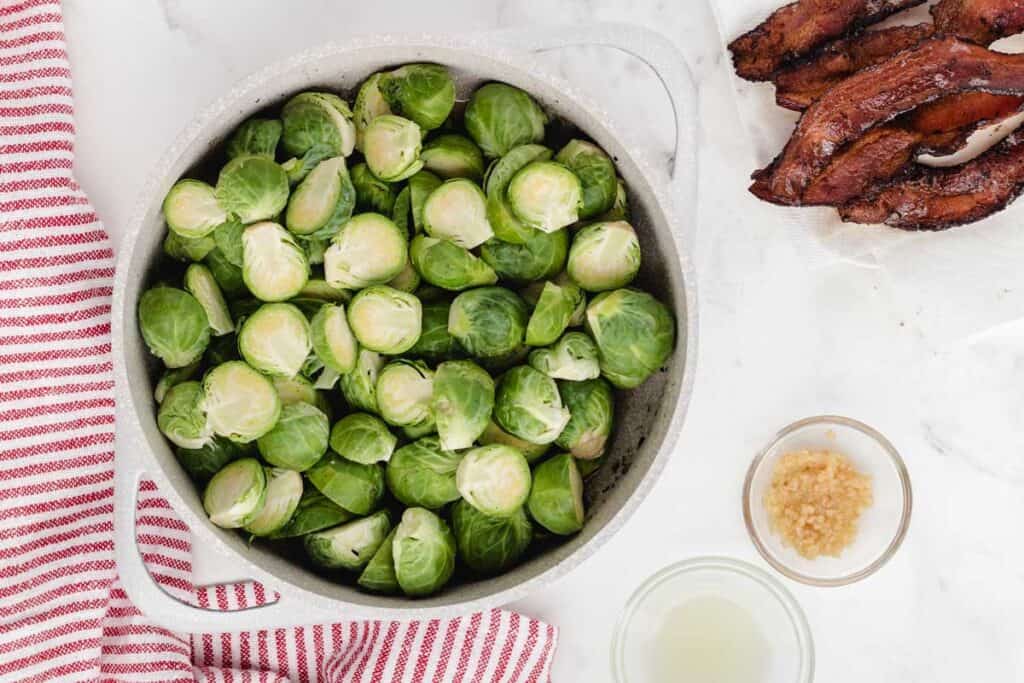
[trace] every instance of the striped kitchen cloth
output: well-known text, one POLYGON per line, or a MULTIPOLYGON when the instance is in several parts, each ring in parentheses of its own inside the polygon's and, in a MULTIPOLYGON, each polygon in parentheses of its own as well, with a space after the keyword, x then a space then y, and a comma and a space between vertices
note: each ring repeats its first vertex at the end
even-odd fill
MULTIPOLYGON (((113 553, 113 473, 114 409, 110 326, 113 250, 99 220, 72 176, 74 136, 71 79, 58 0, 0 0, 0 681, 455 681, 460 683, 547 681, 558 632, 551 626, 507 611, 495 610, 458 619, 411 622, 357 622, 228 634, 178 634, 151 624, 128 599, 117 579, 113 553)), ((195 588, 192 583, 190 533, 150 481, 143 483, 139 499, 138 543, 154 576, 170 592, 225 609, 256 604, 267 599, 262 585, 248 584, 195 588)))

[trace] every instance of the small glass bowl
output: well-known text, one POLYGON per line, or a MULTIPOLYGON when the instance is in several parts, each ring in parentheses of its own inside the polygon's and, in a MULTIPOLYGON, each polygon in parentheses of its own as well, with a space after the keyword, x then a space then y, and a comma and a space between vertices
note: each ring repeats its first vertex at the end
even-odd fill
POLYGON ((877 431, 858 421, 846 417, 826 415, 802 419, 782 429, 754 459, 746 475, 743 493, 743 514, 748 533, 759 553, 775 569, 789 578, 809 585, 827 587, 847 585, 867 577, 884 565, 900 547, 908 529, 912 507, 912 491, 908 472, 902 459, 891 443, 877 431), (861 473, 871 477, 873 502, 860 516, 856 540, 836 558, 823 556, 809 561, 783 542, 770 528, 764 500, 777 459, 787 453, 801 450, 831 450, 845 455, 861 473))
POLYGON ((811 683, 814 673, 814 646, 807 620, 796 600, 780 582, 763 570, 745 562, 723 557, 700 557, 670 565, 649 578, 636 590, 628 601, 614 633, 611 652, 613 674, 616 683, 646 683, 656 679, 657 636, 673 609, 692 599, 711 596, 724 598, 741 608, 753 621, 762 639, 765 652, 765 668, 759 673, 761 683, 811 683))

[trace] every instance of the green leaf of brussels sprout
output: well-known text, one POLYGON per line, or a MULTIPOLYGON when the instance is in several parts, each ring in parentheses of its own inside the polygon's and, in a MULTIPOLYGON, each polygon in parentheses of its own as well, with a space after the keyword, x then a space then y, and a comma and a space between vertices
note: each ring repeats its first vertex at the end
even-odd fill
POLYGON ((414 346, 407 352, 408 356, 425 358, 432 361, 449 360, 458 350, 455 340, 448 331, 448 322, 450 302, 444 301, 438 301, 423 304, 421 335, 414 346))
POLYGON ((432 408, 437 426, 441 446, 446 450, 457 450, 470 447, 485 429, 494 405, 494 381, 487 372, 471 361, 448 361, 440 364, 435 371, 432 408))
POLYGON ((262 156, 247 155, 234 158, 220 170, 215 191, 216 200, 224 210, 236 216, 242 223, 249 224, 275 218, 286 207, 289 191, 289 184, 287 175, 282 167, 272 160, 262 156))
POLYGON ((452 507, 452 522, 459 556, 465 564, 475 571, 487 575, 499 574, 513 567, 522 557, 533 538, 533 528, 522 506, 509 516, 490 516, 482 513, 463 499, 452 507))
POLYGON ((409 235, 415 231, 412 220, 411 197, 411 190, 407 184, 396 196, 394 205, 391 213, 391 217, 393 221, 407 239, 409 235))
POLYGON ((205 311, 212 333, 217 336, 222 336, 234 332, 235 327, 223 295, 212 273, 206 266, 194 262, 186 270, 184 276, 184 285, 186 290, 195 297, 205 311))
POLYGON ((208 371, 203 380, 203 386, 208 421, 214 433, 240 443, 249 443, 269 432, 278 421, 281 411, 281 401, 272 383, 268 378, 241 361, 228 361, 208 371))
POLYGON ((327 451, 330 428, 327 415, 312 404, 301 402, 293 402, 283 406, 279 420, 271 430, 257 440, 257 447, 260 454, 267 463, 275 467, 302 472, 316 464, 327 451))
POLYGON ((440 517, 426 509, 414 507, 405 509, 393 540, 394 565, 397 581, 405 595, 416 597, 426 596, 438 591, 447 583, 454 571, 456 550, 454 537, 447 525, 440 517))
POLYGON ((461 496, 465 501, 484 514, 492 516, 508 516, 513 514, 525 504, 530 492, 531 480, 530 467, 520 450, 506 445, 493 444, 472 449, 465 453, 459 464, 456 475, 456 485, 461 496))
POLYGON ((386 536, 368 564, 361 573, 357 582, 360 587, 371 592, 381 594, 397 594, 400 590, 394 565, 393 540, 397 529, 392 529, 390 533, 386 536))
POLYGON ((383 75, 382 73, 374 73, 361 85, 353 106, 354 120, 356 131, 356 148, 363 152, 363 139, 366 129, 374 118, 393 113, 379 89, 379 82, 383 75))
POLYGON ((242 237, 245 227, 238 219, 231 219, 217 227, 213 233, 214 244, 222 253, 224 258, 230 263, 239 268, 243 267, 244 259, 242 237))
POLYGON ((293 236, 278 224, 267 221, 248 226, 242 235, 244 260, 242 271, 244 282, 253 295, 264 301, 284 301, 298 294, 308 281, 309 266, 302 248, 298 246, 293 236))
POLYGON ((324 256, 324 269, 326 281, 333 286, 346 289, 360 289, 377 284, 384 284, 398 275, 406 265, 408 257, 408 245, 402 232, 388 217, 374 213, 363 213, 352 217, 333 238, 324 256))
POLYGON ((241 528, 256 518, 264 504, 267 485, 265 470, 262 464, 254 458, 243 458, 229 463, 213 476, 206 487, 203 496, 203 506, 212 523, 223 528, 241 528))
POLYGON ((630 220, 631 214, 628 201, 628 195, 624 181, 618 177, 617 182, 615 200, 612 206, 609 210, 598 216, 594 217, 596 221, 602 221, 606 222, 622 220, 626 221, 630 220))
POLYGON ((517 172, 507 187, 507 199, 513 214, 526 225, 549 233, 575 223, 579 217, 578 212, 582 199, 582 188, 579 178, 565 166, 553 161, 534 161, 517 172))
POLYGON ((202 363, 198 360, 183 367, 166 369, 154 389, 154 399, 158 404, 163 401, 168 391, 173 387, 183 382, 193 379, 198 373, 202 363))
POLYGON ((166 222, 171 231, 186 239, 197 239, 207 236, 228 219, 224 204, 218 201, 218 196, 210 185, 199 180, 185 179, 177 182, 169 191, 163 203, 163 211, 166 222))
POLYGON ((157 423, 160 430, 173 444, 184 448, 199 449, 211 440, 213 435, 207 423, 207 418, 204 408, 204 398, 202 386, 198 381, 185 381, 170 388, 159 407, 157 418, 157 423))
POLYGON ((488 173, 484 183, 484 190, 488 197, 504 195, 511 180, 517 172, 534 161, 546 161, 552 159, 552 151, 543 145, 537 144, 524 144, 513 148, 494 162, 488 173))
POLYGON ((175 260, 185 262, 196 262, 201 261, 217 246, 213 236, 208 235, 197 239, 184 238, 169 229, 163 243, 163 250, 166 255, 175 260))
POLYGON ((433 237, 448 239, 458 245, 468 249, 475 248, 492 237, 493 232, 487 218, 486 198, 482 191, 473 181, 463 178, 455 178, 444 182, 428 196, 423 206, 423 227, 426 233, 433 237))
POLYGON ((383 469, 378 464, 362 464, 346 459, 335 453, 329 452, 317 464, 306 472, 306 476, 313 485, 329 499, 349 511, 359 515, 366 515, 378 507, 384 492, 384 482, 383 469))
POLYGON ((179 447, 175 449, 176 458, 191 478, 198 484, 204 484, 227 464, 243 456, 245 452, 239 445, 220 437, 214 437, 202 446, 198 448, 183 448, 179 447))
POLYGON ((508 433, 495 423, 492 418, 478 440, 481 445, 501 444, 513 447, 519 450, 530 464, 534 463, 547 453, 550 448, 550 444, 533 444, 508 433))
POLYGON ((567 258, 569 239, 566 230, 560 230, 553 233, 536 232, 523 244, 515 244, 493 239, 481 246, 480 253, 482 259, 494 269, 500 279, 518 283, 551 278, 563 269, 567 258))
POLYGON ((251 118, 239 126, 228 141, 226 148, 226 154, 229 160, 239 156, 252 155, 264 156, 271 159, 275 159, 276 149, 282 135, 283 125, 278 119, 251 118))
POLYGON ((427 436, 399 448, 390 459, 384 472, 388 488, 395 497, 406 506, 416 506, 431 509, 438 509, 460 497, 456 482, 456 473, 462 454, 444 449, 436 436, 427 436))
POLYGON ((282 140, 284 148, 288 154, 301 157, 312 150, 320 150, 321 159, 333 156, 350 156, 355 145, 356 133, 352 112, 345 101, 333 94, 320 92, 304 92, 295 96, 286 103, 282 110, 283 135, 282 140))
POLYGON ((301 310, 292 304, 280 303, 270 303, 262 306, 242 322, 238 336, 238 349, 247 363, 256 369, 267 374, 288 377, 298 374, 312 349, 310 326, 301 310))
POLYGON ((224 295, 230 299, 234 299, 249 295, 250 293, 244 279, 242 268, 231 263, 221 249, 215 247, 204 257, 203 262, 210 270, 224 295))
POLYGON ((641 251, 639 241, 632 227, 625 220, 592 224, 583 228, 574 236, 568 257, 567 272, 571 280, 587 291, 598 292, 624 287, 634 279, 641 265, 641 251))
POLYGON ((544 137, 544 127, 549 119, 531 96, 524 91, 504 83, 489 83, 476 90, 472 95, 465 111, 464 120, 467 131, 488 157, 500 157, 518 145, 541 142, 544 137))
POLYGON ((379 179, 386 182, 397 182, 410 177, 422 168, 423 164, 419 157, 421 149, 422 131, 416 123, 408 119, 394 115, 382 115, 373 119, 364 131, 363 138, 363 152, 370 171, 379 179))
POLYGON ((424 228, 424 222, 423 213, 425 204, 429 196, 442 184, 442 180, 434 174, 425 170, 421 170, 409 178, 408 185, 412 219, 413 232, 421 232, 424 228))
POLYGON ((363 410, 374 413, 379 412, 376 397, 376 385, 379 372, 384 364, 384 359, 377 353, 368 349, 360 349, 357 355, 355 370, 340 376, 339 385, 343 396, 350 407, 356 410, 363 410))
POLYGON ((564 165, 577 175, 582 185, 582 200, 579 210, 580 218, 587 219, 610 210, 616 201, 618 186, 615 167, 610 158, 597 146, 589 142, 577 139, 573 139, 562 148, 555 157, 555 161, 564 165))
POLYGON ((350 174, 356 193, 356 206, 363 211, 370 211, 390 216, 394 208, 397 192, 394 186, 378 179, 374 176, 365 162, 352 167, 350 174))
POLYGON ((596 459, 604 454, 607 441, 611 433, 614 419, 614 395, 611 387, 603 377, 591 380, 562 382, 558 384, 563 403, 570 412, 571 418, 556 440, 558 446, 570 452, 576 459, 596 459))
POLYGON ((387 423, 399 427, 433 423, 431 404, 433 388, 433 372, 421 361, 413 361, 401 359, 388 363, 379 373, 376 391, 379 413, 387 423))
POLYGON ((177 368, 186 366, 200 358, 209 343, 211 332, 206 313, 200 303, 189 292, 166 286, 159 286, 148 290, 141 296, 138 309, 139 324, 142 335, 151 353, 161 359, 168 368, 177 368))
POLYGON ((294 538, 335 526, 353 519, 354 515, 332 502, 312 486, 306 486, 296 509, 290 520, 282 527, 268 536, 272 539, 294 538))
POLYGON ((673 350, 675 339, 675 320, 667 307, 649 294, 633 289, 621 289, 599 294, 587 307, 587 329, 597 345, 602 375, 618 388, 629 389, 640 385, 663 365, 673 350))
POLYGON ((342 569, 357 571, 366 566, 385 540, 391 529, 390 517, 386 511, 380 511, 368 517, 351 521, 333 528, 309 534, 304 540, 305 549, 313 564, 329 569, 342 569))
POLYGON ((334 236, 345 222, 351 218, 356 202, 356 191, 346 168, 345 157, 338 156, 321 161, 297 186, 289 199, 285 216, 285 223, 289 231, 305 238, 327 239, 334 236))
POLYGON ((243 527, 246 532, 258 537, 268 536, 284 527, 294 514, 303 493, 303 478, 298 472, 286 469, 272 468, 265 468, 267 483, 264 503, 255 517, 243 527))
POLYGON ((552 282, 546 282, 536 306, 530 317, 526 330, 525 341, 528 346, 546 346, 556 341, 568 327, 574 313, 579 306, 584 296, 580 288, 573 284, 559 285, 552 282))
POLYGON ((421 128, 426 131, 432 130, 442 125, 450 114, 455 102, 455 85, 446 68, 435 64, 409 64, 382 75, 377 83, 380 92, 392 111, 414 121, 421 128))
POLYGON ((527 305, 516 293, 501 287, 481 287, 460 293, 452 302, 449 317, 449 331, 466 351, 472 355, 483 358, 496 358, 516 351, 523 344, 528 313, 527 305))
MULTIPOLYGON (((346 303, 351 300, 351 292, 331 285, 323 279, 317 278, 310 278, 296 297, 299 300, 305 300, 316 301, 324 303, 346 303)), ((293 303, 297 303, 293 299, 293 303)))
POLYGON ((533 350, 529 356, 529 364, 551 378, 575 381, 593 379, 600 376, 597 346, 589 336, 582 332, 568 332, 550 348, 533 350))
POLYGON ((554 442, 570 419, 570 413, 563 405, 555 380, 528 366, 518 366, 507 371, 499 380, 496 390, 494 417, 499 426, 510 433, 531 443, 542 444, 554 442))
POLYGON ((424 168, 445 179, 456 178, 467 178, 474 181, 480 181, 484 172, 484 163, 483 154, 479 147, 467 137, 457 134, 448 133, 435 137, 424 145, 420 156, 424 163, 424 168))
POLYGON ((351 413, 335 423, 330 432, 330 446, 332 450, 347 460, 366 465, 389 461, 397 444, 397 439, 390 431, 384 422, 372 415, 365 413, 351 413))
POLYGON ((436 434, 437 429, 436 424, 431 414, 430 418, 426 419, 421 422, 401 427, 402 434, 409 440, 416 440, 426 436, 436 434))
POLYGON ((486 263, 475 256, 468 250, 446 239, 439 239, 420 234, 415 236, 410 246, 410 257, 413 265, 425 281, 435 286, 452 291, 458 291, 483 285, 495 284, 498 278, 494 270, 486 263))
POLYGON ((527 505, 532 518, 550 532, 560 535, 573 534, 581 529, 584 521, 584 508, 582 498, 583 482, 575 460, 571 455, 562 453, 546 460, 535 467, 533 473, 533 483, 527 505))

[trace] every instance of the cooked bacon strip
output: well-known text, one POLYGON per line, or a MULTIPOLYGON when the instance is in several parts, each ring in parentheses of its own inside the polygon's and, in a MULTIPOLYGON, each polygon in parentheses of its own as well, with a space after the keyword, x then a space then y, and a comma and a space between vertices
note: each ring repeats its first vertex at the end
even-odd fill
POLYGON ((825 171, 812 181, 804 193, 801 203, 805 205, 840 205, 859 197, 872 188, 893 178, 913 159, 922 138, 919 133, 894 125, 875 128, 836 155, 825 171))
POLYGON ((788 61, 804 56, 823 43, 863 26, 878 22, 900 10, 922 4, 925 0, 798 0, 777 10, 757 27, 734 40, 730 45, 736 71, 742 77, 753 81, 768 80, 775 71, 788 61))
POLYGON ((883 188, 840 209, 840 214, 844 221, 873 224, 880 223, 907 230, 939 230, 979 220, 1002 210, 1024 190, 1024 133, 1014 133, 998 145, 971 161, 953 168, 933 168, 917 166, 910 177, 883 188))
POLYGON ((1019 0, 942 0, 930 9, 937 32, 960 37, 984 45, 988 45, 1001 38, 1024 31, 1024 3, 1019 0))

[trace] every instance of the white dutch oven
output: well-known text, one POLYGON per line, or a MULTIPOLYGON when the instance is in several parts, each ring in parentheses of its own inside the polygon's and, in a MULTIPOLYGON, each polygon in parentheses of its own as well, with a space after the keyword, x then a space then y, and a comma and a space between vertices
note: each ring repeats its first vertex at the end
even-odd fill
POLYGON ((228 631, 346 619, 405 619, 450 616, 509 603, 571 571, 622 526, 656 481, 672 451, 689 401, 695 368, 696 302, 694 276, 685 253, 695 214, 697 169, 695 149, 696 93, 681 55, 660 35, 628 25, 598 24, 456 37, 408 35, 362 37, 315 49, 254 74, 217 102, 187 127, 163 158, 143 192, 120 253, 114 296, 113 332, 117 398, 116 557, 122 583, 135 604, 158 623, 180 631, 228 631), (160 202, 174 181, 218 144, 244 118, 301 90, 319 87, 350 93, 369 73, 416 60, 445 64, 456 76, 461 99, 482 81, 500 80, 528 90, 550 112, 576 125, 614 158, 628 188, 634 223, 641 240, 644 258, 639 284, 669 304, 678 319, 678 345, 666 368, 618 403, 616 429, 608 463, 588 483, 588 519, 582 532, 495 579, 450 585, 438 595, 423 599, 371 595, 313 573, 258 543, 250 547, 240 535, 214 527, 207 519, 195 489, 157 428, 152 393, 153 362, 136 327, 136 307, 150 270, 160 254, 164 229, 160 202), (602 112, 568 84, 550 75, 533 53, 573 45, 601 45, 629 52, 648 64, 660 78, 672 100, 678 130, 674 172, 645 163, 638 151, 641 147, 620 131, 613 131, 602 112), (281 595, 279 601, 268 606, 231 612, 208 611, 177 601, 158 587, 144 567, 134 537, 138 483, 142 476, 150 476, 193 531, 197 545, 219 554, 237 576, 258 580, 281 595))

